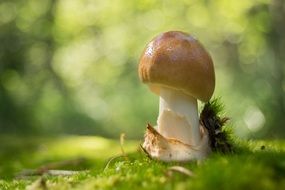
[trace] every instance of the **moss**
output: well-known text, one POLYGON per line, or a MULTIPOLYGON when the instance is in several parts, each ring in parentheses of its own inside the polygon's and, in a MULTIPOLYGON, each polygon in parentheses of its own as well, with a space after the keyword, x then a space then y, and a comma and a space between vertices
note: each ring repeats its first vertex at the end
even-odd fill
POLYGON ((36 189, 45 188, 54 190, 59 189, 171 189, 270 189, 285 189, 285 141, 235 141, 237 148, 235 152, 231 154, 224 154, 219 152, 211 154, 209 158, 201 162, 175 163, 167 163, 151 160, 142 153, 137 150, 138 142, 130 142, 126 140, 124 147, 128 157, 117 157, 109 162, 108 167, 106 165, 109 157, 121 154, 119 141, 105 139, 94 137, 77 137, 65 137, 54 139, 45 139, 36 138, 32 139, 9 138, 9 141, 1 141, 2 151, 0 157, 1 163, 6 163, 4 171, 2 164, 1 169, 0 189, 24 189, 28 187, 31 189, 36 189), (77 165, 60 168, 64 169, 80 170, 80 173, 70 176, 36 176, 23 179, 15 179, 14 175, 25 168, 36 168, 52 161, 68 160, 79 156, 84 157, 86 161, 77 165), (179 165, 193 172, 194 176, 190 177, 178 172, 170 172, 168 168, 175 165, 179 165), (11 150, 3 149, 3 147, 8 147, 13 148, 14 154, 11 154, 11 150), (17 157, 9 157, 12 155, 17 155, 17 157))
POLYGON ((225 126, 225 125, 229 119, 227 117, 223 117, 222 114, 223 106, 220 102, 218 98, 216 98, 206 103, 203 108, 200 115, 200 123, 207 129, 209 136, 209 141, 211 149, 215 152, 219 152, 226 153, 233 152, 233 147, 232 142, 231 142, 229 137, 231 133, 231 131, 227 130, 225 126))

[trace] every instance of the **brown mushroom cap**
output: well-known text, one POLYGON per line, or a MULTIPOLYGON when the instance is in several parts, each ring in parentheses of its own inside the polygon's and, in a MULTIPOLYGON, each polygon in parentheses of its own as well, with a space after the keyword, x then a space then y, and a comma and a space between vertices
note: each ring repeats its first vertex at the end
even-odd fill
POLYGON ((192 96, 195 98, 205 102, 209 100, 214 92, 215 84, 215 76, 213 64, 211 57, 198 40, 186 33, 177 31, 169 31, 161 34, 153 39, 146 47, 140 59, 139 68, 139 76, 141 81, 149 85, 152 90, 159 94, 159 90, 161 86, 167 87, 173 89, 180 90, 187 94, 192 96))

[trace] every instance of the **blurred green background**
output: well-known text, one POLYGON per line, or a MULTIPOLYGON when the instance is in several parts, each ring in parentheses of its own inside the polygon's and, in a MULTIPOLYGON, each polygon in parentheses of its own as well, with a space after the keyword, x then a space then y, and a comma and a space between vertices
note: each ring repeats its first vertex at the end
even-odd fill
POLYGON ((155 125, 158 109, 158 97, 150 92, 139 80, 137 74, 138 61, 143 48, 153 37, 162 32, 170 30, 181 30, 190 33, 198 38, 211 53, 216 69, 216 84, 215 97, 220 97, 225 106, 225 113, 230 117, 235 133, 242 138, 256 138, 265 137, 270 138, 285 137, 285 82, 284 78, 285 66, 285 0, 254 0, 250 1, 222 0, 211 1, 207 0, 161 1, 143 0, 1 0, 0 5, 0 134, 46 135, 69 134, 96 135, 117 138, 121 132, 125 132, 128 138, 142 138, 147 121, 155 125))

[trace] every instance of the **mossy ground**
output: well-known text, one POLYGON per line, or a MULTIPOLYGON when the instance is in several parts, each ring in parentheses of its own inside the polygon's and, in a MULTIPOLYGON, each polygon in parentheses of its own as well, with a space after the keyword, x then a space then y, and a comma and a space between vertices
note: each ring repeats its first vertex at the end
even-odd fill
POLYGON ((177 163, 167 163, 151 160, 139 151, 139 142, 126 140, 123 147, 128 157, 116 157, 106 166, 107 162, 110 158, 121 154, 120 142, 115 140, 110 140, 99 137, 87 137, 69 136, 53 138, 28 138, 8 137, 2 136, 0 140, 0 189, 80 189, 173 189, 264 189, 285 189, 285 141, 250 141, 236 142, 237 147, 235 153, 225 155, 217 153, 211 154, 208 159, 201 162, 177 163), (61 161, 76 159, 83 158, 80 163, 67 165, 55 169, 76 170, 80 170, 80 173, 70 176, 39 176, 25 177, 22 179, 15 178, 17 174, 24 169, 34 169, 46 164, 61 161), (169 171, 169 167, 178 165, 184 167, 193 172, 194 176, 190 177, 182 173, 173 171, 169 171))

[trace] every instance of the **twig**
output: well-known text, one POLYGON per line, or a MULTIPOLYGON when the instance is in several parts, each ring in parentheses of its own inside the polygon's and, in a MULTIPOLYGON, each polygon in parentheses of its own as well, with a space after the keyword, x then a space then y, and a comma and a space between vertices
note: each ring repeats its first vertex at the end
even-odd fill
POLYGON ((103 172, 104 172, 108 169, 110 164, 111 164, 111 162, 118 158, 125 157, 124 155, 119 155, 117 156, 111 157, 108 161, 104 168, 103 172))
POLYGON ((49 170, 45 172, 45 175, 58 176, 68 176, 80 173, 81 172, 83 171, 79 171, 65 170, 49 170))
POLYGON ((17 175, 16 178, 19 179, 23 179, 28 177, 37 176, 69 176, 81 173, 82 172, 87 172, 85 171, 81 171, 65 170, 47 170, 44 172, 39 173, 38 170, 34 170, 29 169, 25 170, 24 170, 17 175))
POLYGON ((57 162, 48 163, 48 164, 41 166, 36 169, 26 169, 20 172, 16 175, 16 178, 22 178, 34 176, 40 176, 45 174, 48 175, 56 176, 59 175, 72 175, 80 171, 64 170, 58 170, 58 168, 62 168, 63 167, 72 165, 75 166, 85 161, 85 158, 78 158, 76 159, 68 160, 57 162))
MULTIPOLYGON (((169 172, 173 171, 183 174, 189 177, 193 177, 195 176, 193 172, 188 169, 181 166, 173 166, 169 168, 168 167, 168 172, 171 171, 169 172)), ((168 174, 169 176, 169 173, 168 174)))
POLYGON ((149 159, 153 159, 152 158, 145 148, 141 145, 143 144, 140 144, 140 149, 146 154, 149 159))
POLYGON ((125 139, 125 133, 121 133, 120 136, 120 145, 122 156, 126 159, 124 160, 128 160, 128 158, 124 150, 124 146, 123 148, 125 139))
POLYGON ((86 159, 82 157, 78 158, 69 160, 67 160, 56 162, 52 162, 45 165, 41 166, 38 168, 36 169, 40 172, 44 172, 48 170, 51 170, 61 168, 67 166, 76 166, 84 162, 85 160, 86 162, 86 159))

